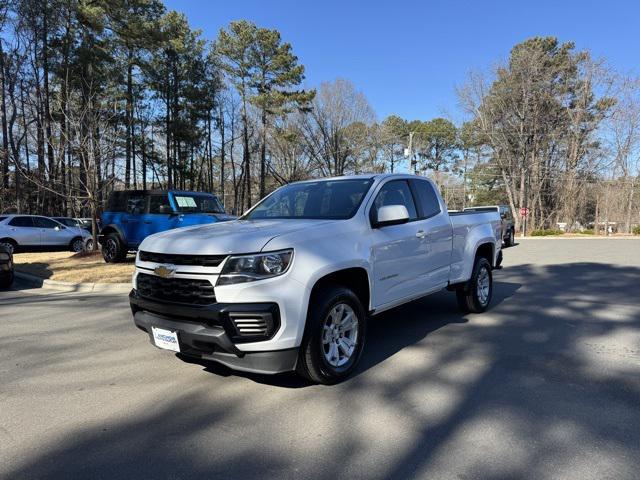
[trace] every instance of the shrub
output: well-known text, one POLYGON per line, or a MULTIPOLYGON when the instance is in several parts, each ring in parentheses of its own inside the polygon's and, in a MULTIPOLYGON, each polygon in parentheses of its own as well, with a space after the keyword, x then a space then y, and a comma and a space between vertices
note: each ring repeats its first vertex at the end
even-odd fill
POLYGON ((548 236, 561 235, 564 233, 562 230, 556 229, 543 229, 541 230, 533 230, 530 235, 533 236, 548 236))
POLYGON ((640 225, 637 225, 639 226, 635 226, 632 230, 632 233, 636 235, 640 235, 640 225))
POLYGON ((586 235, 594 235, 594 233, 595 233, 593 229, 586 229, 584 230, 578 233, 580 233, 586 235))

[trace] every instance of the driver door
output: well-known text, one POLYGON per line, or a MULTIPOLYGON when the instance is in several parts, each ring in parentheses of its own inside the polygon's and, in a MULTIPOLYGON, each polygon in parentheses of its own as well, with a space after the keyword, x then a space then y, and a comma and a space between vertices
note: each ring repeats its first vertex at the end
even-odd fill
POLYGON ((423 293, 424 287, 421 276, 423 267, 426 261, 426 246, 422 238, 417 225, 418 216, 415 203, 410 189, 407 180, 392 180, 383 185, 377 194, 369 212, 372 227, 377 219, 377 211, 381 206, 398 205, 405 205, 409 214, 409 222, 397 225, 390 225, 372 229, 373 247, 372 246, 374 280, 373 284, 375 304, 374 308, 394 303, 402 299, 423 293))

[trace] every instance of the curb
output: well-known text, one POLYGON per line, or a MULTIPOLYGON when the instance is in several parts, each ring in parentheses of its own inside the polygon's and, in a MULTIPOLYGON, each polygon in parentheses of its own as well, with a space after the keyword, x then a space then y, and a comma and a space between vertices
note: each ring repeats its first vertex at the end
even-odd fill
POLYGON ((115 283, 111 284, 105 283, 79 283, 67 282, 45 279, 37 276, 22 272, 16 271, 14 273, 15 277, 30 285, 41 288, 47 288, 67 292, 79 292, 77 293, 87 292, 117 294, 129 293, 132 287, 130 283, 115 283))
POLYGON ((515 240, 552 240, 556 239, 571 240, 634 240, 640 240, 640 237, 636 235, 622 236, 606 236, 602 235, 594 236, 596 235, 591 236, 587 235, 579 236, 575 236, 567 235, 568 236, 559 235, 555 236, 551 235, 546 236, 519 236, 515 237, 515 240))

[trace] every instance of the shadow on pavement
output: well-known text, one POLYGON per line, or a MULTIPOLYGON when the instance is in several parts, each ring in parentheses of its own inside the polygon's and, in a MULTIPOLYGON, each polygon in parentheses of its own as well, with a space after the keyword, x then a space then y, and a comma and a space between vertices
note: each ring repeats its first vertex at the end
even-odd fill
MULTIPOLYGON (((371 322, 367 347, 357 375, 339 386, 298 388, 291 376, 271 383, 248 375, 219 379, 220 396, 209 396, 204 387, 193 392, 166 392, 174 398, 137 406, 135 420, 114 420, 106 426, 88 425, 47 446, 45 454, 31 454, 25 448, 23 462, 7 478, 279 478, 286 477, 309 478, 471 478, 494 479, 521 478, 637 478, 640 455, 640 348, 623 342, 629 338, 640 338, 639 268, 590 263, 507 267, 497 274, 493 308, 483 315, 459 315, 453 294, 441 293, 383 314, 371 322), (276 401, 271 385, 279 387, 276 401), (284 428, 293 419, 293 428, 284 428)), ((230 374, 224 367, 207 366, 213 377, 230 374)))

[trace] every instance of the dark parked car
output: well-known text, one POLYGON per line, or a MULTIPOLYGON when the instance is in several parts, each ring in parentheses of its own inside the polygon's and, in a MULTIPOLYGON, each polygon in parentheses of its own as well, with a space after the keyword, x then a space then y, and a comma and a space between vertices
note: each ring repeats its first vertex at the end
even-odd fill
POLYGON ((11 250, 4 245, 0 245, 0 288, 8 288, 12 285, 14 277, 13 258, 11 250))
POLYGON ((499 211, 502 221, 502 236, 504 244, 507 248, 515 244, 515 226, 513 217, 509 206, 505 205, 497 205, 493 206, 478 206, 465 208, 464 211, 499 211))
POLYGON ((103 257, 107 263, 123 262, 128 251, 137 250, 138 246, 147 236, 164 231, 182 227, 231 220, 236 218, 226 214, 217 196, 206 193, 170 190, 157 190, 151 191, 130 190, 112 192, 109 198, 107 207, 101 218, 103 227, 100 232, 99 241, 102 246, 103 257))

